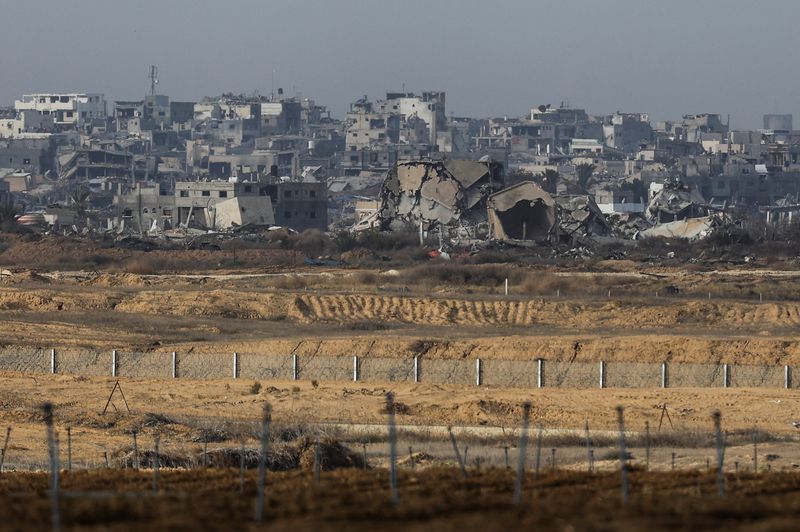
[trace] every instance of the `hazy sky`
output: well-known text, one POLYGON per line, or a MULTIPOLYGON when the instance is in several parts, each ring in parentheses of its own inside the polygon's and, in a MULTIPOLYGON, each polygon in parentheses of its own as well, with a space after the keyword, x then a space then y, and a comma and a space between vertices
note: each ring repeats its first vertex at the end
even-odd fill
POLYGON ((446 90, 448 113, 483 117, 526 114, 532 106, 566 100, 597 115, 618 110, 649 113, 654 120, 676 118, 683 114, 705 112, 732 114, 732 128, 760 128, 763 113, 794 113, 800 122, 799 73, 795 54, 800 50, 800 3, 796 0, 483 0, 219 0, 0 0, 0 104, 10 105, 22 93, 52 91, 104 92, 108 100, 140 98, 148 89, 147 65, 159 65, 160 91, 175 100, 192 100, 226 91, 269 94, 274 68, 276 84, 292 94, 295 89, 332 109, 341 118, 351 101, 365 94, 376 99, 388 90, 446 90))

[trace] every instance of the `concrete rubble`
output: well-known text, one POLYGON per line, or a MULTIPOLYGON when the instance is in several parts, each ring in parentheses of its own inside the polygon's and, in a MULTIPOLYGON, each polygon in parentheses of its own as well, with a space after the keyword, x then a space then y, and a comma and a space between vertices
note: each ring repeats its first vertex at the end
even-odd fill
POLYGON ((386 230, 411 226, 424 228, 445 227, 476 237, 486 230, 486 201, 490 194, 503 188, 502 165, 489 161, 447 160, 443 161, 417 161, 400 163, 388 173, 380 193, 380 207, 374 215, 361 221, 356 229, 376 227, 386 230))

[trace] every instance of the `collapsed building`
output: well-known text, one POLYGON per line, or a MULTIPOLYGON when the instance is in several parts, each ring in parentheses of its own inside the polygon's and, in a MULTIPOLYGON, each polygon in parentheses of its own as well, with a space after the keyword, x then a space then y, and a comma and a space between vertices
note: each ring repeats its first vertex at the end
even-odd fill
POLYGON ((696 189, 690 189, 685 185, 676 180, 672 179, 665 182, 662 189, 653 196, 648 205, 646 211, 647 218, 652 222, 659 224, 692 218, 704 217, 711 215, 711 209, 705 200, 696 189))
POLYGON ((489 197, 487 207, 491 237, 496 240, 521 243, 544 243, 555 244, 559 242, 574 245, 594 236, 605 236, 610 234, 610 226, 604 215, 591 197, 586 195, 559 196, 554 197, 532 181, 524 181, 493 194, 489 197))
POLYGON ((152 233, 179 228, 187 228, 218 231, 227 231, 245 226, 262 227, 281 225, 300 231, 307 229, 327 230, 327 199, 324 183, 306 183, 282 182, 271 185, 247 181, 215 181, 179 181, 174 184, 174 190, 169 190, 166 185, 147 182, 138 182, 131 186, 120 184, 113 200, 118 215, 108 223, 117 229, 141 233, 152 233))
POLYGON ((484 230, 489 230, 486 221, 486 200, 493 193, 504 187, 503 164, 492 161, 446 160, 442 161, 414 161, 399 163, 388 173, 380 193, 380 207, 374 215, 363 220, 356 226, 356 230, 377 227, 385 230, 402 228, 410 225, 424 227, 454 227, 465 236, 476 237, 484 230))
POLYGON ((487 209, 491 237, 498 240, 510 240, 540 242, 552 242, 556 231, 556 223, 557 205, 553 197, 533 181, 525 181, 493 194, 489 197, 487 209))

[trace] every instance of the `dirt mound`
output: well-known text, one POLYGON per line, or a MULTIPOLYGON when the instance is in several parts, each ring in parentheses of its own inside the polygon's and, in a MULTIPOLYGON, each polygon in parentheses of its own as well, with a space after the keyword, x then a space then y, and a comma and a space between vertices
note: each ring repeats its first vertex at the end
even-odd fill
MULTIPOLYGON (((237 446, 207 450, 204 461, 203 453, 188 453, 182 456, 174 454, 162 454, 159 461, 162 467, 188 468, 205 463, 210 467, 225 468, 239 468, 243 457, 246 470, 259 467, 260 451, 258 447, 247 447, 243 449, 237 446)), ((297 469, 313 470, 316 457, 316 442, 307 437, 291 442, 272 442, 268 448, 266 464, 269 471, 285 471, 297 469)), ((346 468, 363 468, 363 458, 334 439, 321 440, 319 446, 320 466, 321 470, 330 470, 346 468)), ((135 459, 132 447, 124 447, 113 454, 114 463, 122 467, 133 467, 135 459)), ((139 448, 140 467, 152 467, 155 461, 155 455, 152 449, 139 448)))
POLYGON ((422 466, 429 465, 433 463, 434 457, 428 453, 422 452, 416 452, 398 461, 398 464, 402 466, 411 466, 412 464, 415 466, 422 466))
POLYGON ((35 272, 29 270, 15 271, 3 270, 0 274, 0 283, 7 285, 12 285, 28 283, 36 283, 47 284, 51 283, 50 279, 35 272))
POLYGON ((114 287, 136 287, 149 286, 151 282, 143 276, 131 273, 103 273, 81 283, 85 286, 114 287))
MULTIPOLYGON (((154 468, 157 459, 159 467, 168 468, 189 468, 195 466, 195 461, 190 456, 179 456, 174 454, 161 452, 157 455, 154 449, 148 448, 143 448, 141 445, 138 450, 138 465, 142 468, 154 468)), ((132 468, 136 466, 137 456, 132 447, 127 447, 113 452, 110 457, 110 461, 114 467, 125 468, 132 468)))
MULTIPOLYGON (((326 438, 320 441, 319 446, 320 469, 325 470, 330 470, 344 468, 363 468, 364 465, 362 456, 353 452, 336 440, 326 438)), ((298 464, 301 469, 310 470, 314 468, 317 451, 317 443, 310 438, 304 438, 295 444, 295 447, 298 452, 298 464)))

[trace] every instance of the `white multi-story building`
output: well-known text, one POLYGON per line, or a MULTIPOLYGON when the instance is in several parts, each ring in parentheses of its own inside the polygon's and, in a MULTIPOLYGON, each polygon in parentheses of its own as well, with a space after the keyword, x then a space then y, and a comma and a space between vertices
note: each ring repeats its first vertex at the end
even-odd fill
POLYGON ((15 101, 15 108, 16 112, 29 111, 34 111, 42 115, 52 116, 56 126, 63 127, 80 127, 94 119, 105 119, 107 115, 107 106, 103 94, 93 93, 40 93, 23 95, 22 99, 15 101))
POLYGON ((0 138, 16 139, 25 138, 44 138, 50 135, 54 128, 54 121, 52 116, 43 115, 33 111, 23 111, 17 113, 15 117, 0 118, 0 138))

